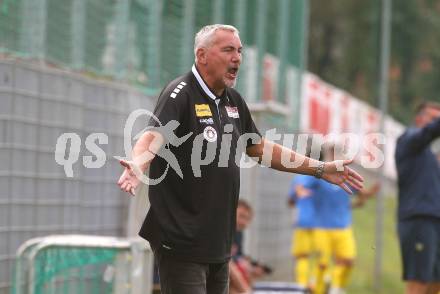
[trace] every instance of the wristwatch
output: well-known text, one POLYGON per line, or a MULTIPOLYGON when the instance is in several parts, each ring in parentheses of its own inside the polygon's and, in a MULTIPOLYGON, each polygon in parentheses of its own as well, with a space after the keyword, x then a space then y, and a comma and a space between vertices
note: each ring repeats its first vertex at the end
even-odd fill
POLYGON ((315 174, 314 176, 319 179, 320 177, 321 179, 324 172, 325 162, 321 161, 318 165, 316 169, 315 174))

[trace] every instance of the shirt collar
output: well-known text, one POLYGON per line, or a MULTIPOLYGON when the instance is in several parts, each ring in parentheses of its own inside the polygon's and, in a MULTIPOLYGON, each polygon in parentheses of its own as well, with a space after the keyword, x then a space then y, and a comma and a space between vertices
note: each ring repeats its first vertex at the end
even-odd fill
POLYGON ((195 65, 193 65, 192 68, 192 72, 196 78, 199 84, 203 90, 208 96, 214 100, 218 99, 217 98, 217 97, 209 88, 206 84, 201 76, 198 71, 195 65))

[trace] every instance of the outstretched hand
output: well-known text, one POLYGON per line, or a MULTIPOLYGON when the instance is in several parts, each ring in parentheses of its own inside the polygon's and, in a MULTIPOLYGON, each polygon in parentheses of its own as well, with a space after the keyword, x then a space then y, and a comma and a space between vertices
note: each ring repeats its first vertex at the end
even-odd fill
POLYGON ((343 189, 349 194, 353 194, 350 188, 351 187, 357 190, 361 190, 363 187, 363 180, 362 176, 348 166, 350 164, 353 162, 353 159, 349 160, 337 160, 325 163, 323 176, 321 177, 325 180, 329 182, 339 186, 343 189))
POLYGON ((139 175, 143 174, 142 173, 140 168, 132 161, 124 160, 119 160, 120 164, 125 168, 122 174, 117 183, 121 190, 129 193, 134 196, 136 188, 138 187, 140 183, 140 179, 139 175))

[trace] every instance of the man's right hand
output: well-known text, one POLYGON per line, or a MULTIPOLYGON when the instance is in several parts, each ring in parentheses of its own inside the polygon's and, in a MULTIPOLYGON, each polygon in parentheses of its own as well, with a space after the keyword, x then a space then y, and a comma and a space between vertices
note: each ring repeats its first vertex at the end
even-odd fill
POLYGON ((115 157, 125 169, 118 182, 119 187, 124 191, 134 195, 136 189, 140 184, 141 180, 144 176, 143 172, 147 169, 150 163, 158 152, 162 145, 164 140, 160 133, 153 131, 147 131, 141 135, 134 147, 132 153, 133 160, 129 160, 119 157, 115 157))
POLYGON ((121 160, 120 159, 120 164, 124 167, 125 167, 124 171, 119 179, 117 183, 121 190, 129 193, 133 195, 135 195, 135 191, 138 186, 139 186, 140 182, 140 177, 142 174, 142 172, 138 165, 136 165, 133 161, 121 160))

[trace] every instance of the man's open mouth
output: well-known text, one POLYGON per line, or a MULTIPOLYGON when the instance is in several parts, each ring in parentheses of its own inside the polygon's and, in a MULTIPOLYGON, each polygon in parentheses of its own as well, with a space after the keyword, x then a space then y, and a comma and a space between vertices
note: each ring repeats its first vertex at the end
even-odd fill
POLYGON ((238 67, 230 67, 227 72, 227 76, 232 79, 235 79, 237 77, 238 71, 238 67))

